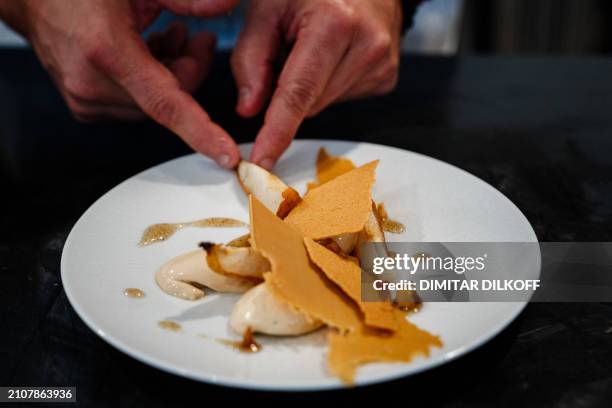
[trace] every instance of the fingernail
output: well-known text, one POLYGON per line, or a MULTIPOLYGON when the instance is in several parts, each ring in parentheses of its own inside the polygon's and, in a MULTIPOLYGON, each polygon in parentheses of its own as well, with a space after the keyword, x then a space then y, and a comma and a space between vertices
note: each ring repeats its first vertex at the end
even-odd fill
POLYGON ((221 154, 223 155, 218 156, 216 160, 219 165, 223 167, 228 168, 230 165, 230 156, 226 154, 221 154))
POLYGON ((260 166, 268 170, 271 170, 274 166, 276 161, 271 158, 267 157, 262 159, 259 162, 259 166, 260 166))
POLYGON ((250 88, 246 87, 244 87, 240 89, 239 94, 239 105, 243 106, 248 104, 250 102, 251 96, 251 92, 250 88))

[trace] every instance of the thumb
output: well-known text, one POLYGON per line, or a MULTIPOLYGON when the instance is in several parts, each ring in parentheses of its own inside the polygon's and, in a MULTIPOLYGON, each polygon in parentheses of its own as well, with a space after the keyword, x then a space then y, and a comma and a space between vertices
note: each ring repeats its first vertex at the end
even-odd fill
POLYGON ((160 5, 176 14, 185 16, 208 17, 216 16, 228 13, 235 8, 239 1, 240 0, 158 0, 160 5))

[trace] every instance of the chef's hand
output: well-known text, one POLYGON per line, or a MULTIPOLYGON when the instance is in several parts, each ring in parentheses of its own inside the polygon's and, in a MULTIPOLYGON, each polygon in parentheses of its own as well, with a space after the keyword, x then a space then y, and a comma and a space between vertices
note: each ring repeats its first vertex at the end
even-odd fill
POLYGON ((302 121, 307 117, 314 115, 334 102, 371 95, 383 94, 392 90, 397 82, 401 34, 402 13, 400 0, 251 0, 245 26, 232 56, 232 67, 239 91, 238 113, 247 117, 257 114, 263 107, 271 93, 272 97, 265 115, 265 122, 257 137, 250 160, 270 169, 290 143, 302 121), (272 89, 274 63, 284 42, 293 44, 276 85, 276 89, 272 89))
POLYGON ((67 104, 77 119, 86 121, 107 118, 140 119, 146 114, 181 137, 192 148, 214 159, 223 167, 233 167, 239 160, 239 152, 235 143, 227 133, 215 123, 190 95, 207 75, 215 44, 215 37, 207 33, 199 33, 190 38, 186 27, 181 24, 172 25, 166 32, 153 34, 146 45, 140 34, 157 16, 163 7, 177 14, 204 17, 226 13, 236 5, 236 0, 0 0, 0 17, 28 38, 42 63, 51 75, 67 104))

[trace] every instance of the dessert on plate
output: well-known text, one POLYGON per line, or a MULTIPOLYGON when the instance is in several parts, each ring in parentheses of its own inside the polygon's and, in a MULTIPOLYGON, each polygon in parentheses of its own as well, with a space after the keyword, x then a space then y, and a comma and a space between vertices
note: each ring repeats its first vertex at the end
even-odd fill
MULTIPOLYGON (((160 288, 170 295, 194 301, 204 296, 208 289, 219 292, 244 293, 235 305, 229 319, 230 328, 247 341, 256 333, 273 336, 298 336, 325 328, 328 332, 328 365, 330 372, 348 384, 352 383, 358 366, 372 362, 407 362, 417 355, 428 356, 432 347, 443 345, 438 337, 423 330, 407 320, 406 311, 418 310, 419 302, 415 293, 404 293, 401 300, 388 298, 374 302, 361 300, 362 274, 360 248, 364 243, 385 243, 385 231, 401 232, 401 224, 389 220, 383 205, 378 205, 371 199, 378 160, 356 167, 349 159, 331 156, 321 148, 316 161, 317 176, 303 196, 273 174, 245 160, 237 167, 237 179, 249 198, 250 234, 239 237, 225 244, 203 242, 198 249, 170 260, 158 270, 155 278, 160 288)), ((260 348, 248 347, 252 352, 260 348)))

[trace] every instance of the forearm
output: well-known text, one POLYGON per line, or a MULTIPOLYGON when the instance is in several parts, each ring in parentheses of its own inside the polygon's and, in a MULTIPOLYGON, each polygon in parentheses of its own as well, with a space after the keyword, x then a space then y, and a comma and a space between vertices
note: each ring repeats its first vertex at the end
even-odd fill
POLYGON ((29 29, 27 21, 27 0, 0 0, 0 19, 10 27, 24 36, 28 38, 29 29))

